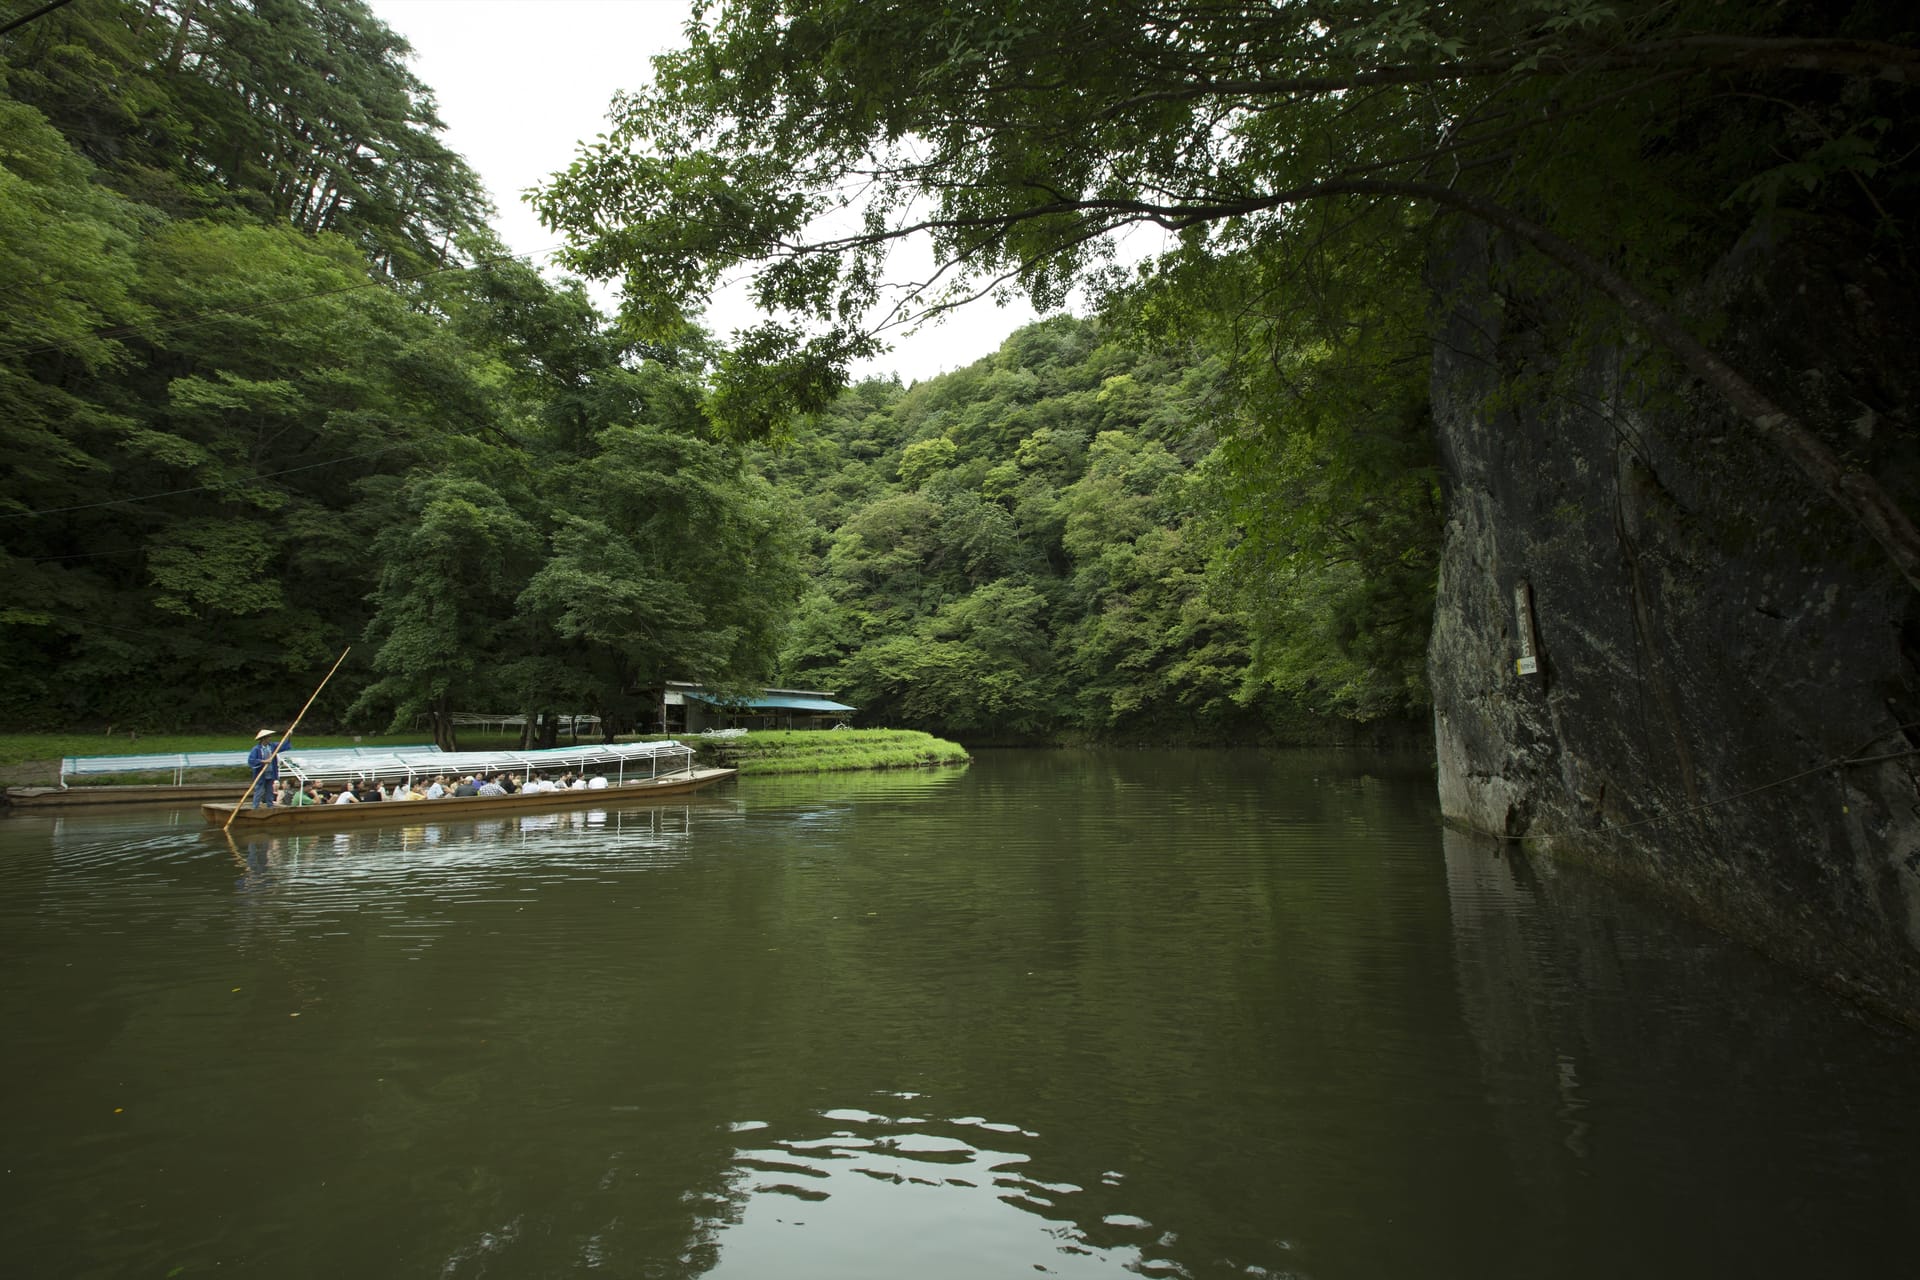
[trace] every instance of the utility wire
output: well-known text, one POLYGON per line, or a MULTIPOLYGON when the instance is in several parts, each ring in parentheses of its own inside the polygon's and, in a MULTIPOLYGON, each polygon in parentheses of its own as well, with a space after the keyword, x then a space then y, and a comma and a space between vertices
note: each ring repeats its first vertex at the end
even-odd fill
MULTIPOLYGON (((123 556, 148 553, 149 547, 131 547, 121 549, 53 556, 17 556, 16 558, 28 563, 38 565, 123 556)), ((9 555, 14 553, 0 551, 0 555, 9 555)))
POLYGON ((505 253, 478 259, 468 264, 453 264, 424 271, 412 276, 372 279, 353 284, 291 297, 264 300, 244 306, 217 308, 154 322, 141 322, 115 326, 60 340, 0 347, 0 358, 17 358, 59 350, 81 341, 107 341, 138 335, 172 332, 222 318, 238 318, 304 302, 328 299, 372 289, 387 288, 394 284, 411 284, 439 275, 481 269, 501 262, 521 260, 554 253, 565 246, 556 244, 524 253, 505 253))
MULTIPOLYGON (((182 632, 166 632, 102 622, 75 615, 35 609, 19 611, 34 614, 35 620, 31 622, 12 621, 11 626, 46 625, 41 619, 58 621, 76 624, 90 631, 109 631, 177 645, 182 638, 182 632)), ((284 648, 269 650, 224 645, 218 647, 208 646, 212 651, 230 659, 275 663, 286 662, 287 652, 284 648)))
POLYGON ((71 2, 71 0, 50 0, 50 2, 16 18, 6 21, 4 25, 0 25, 0 36, 4 36, 38 18, 46 15, 71 2))
POLYGON ((176 496, 228 488, 235 484, 267 479, 374 457, 399 449, 413 447, 421 442, 414 440, 403 440, 361 453, 303 465, 273 472, 259 473, 245 477, 244 481, 204 485, 112 500, 32 511, 0 514, 0 520, 29 518, 145 502, 176 496))

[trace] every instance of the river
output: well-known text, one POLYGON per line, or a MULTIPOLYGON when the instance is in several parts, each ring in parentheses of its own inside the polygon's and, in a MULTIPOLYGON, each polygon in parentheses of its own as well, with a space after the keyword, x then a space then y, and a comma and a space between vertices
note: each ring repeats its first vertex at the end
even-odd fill
POLYGON ((953 1280, 1001 1277, 1638 1277, 1884 1275, 1910 1270, 1920 1206, 1920 1036, 1870 1019, 1733 944, 1582 874, 1442 830, 1424 761, 1356 752, 987 752, 966 769, 741 782, 664 806, 225 843, 188 809, 0 818, 0 1012, 5 1019, 0 1253, 10 1274, 69 1277, 607 1276, 953 1280))

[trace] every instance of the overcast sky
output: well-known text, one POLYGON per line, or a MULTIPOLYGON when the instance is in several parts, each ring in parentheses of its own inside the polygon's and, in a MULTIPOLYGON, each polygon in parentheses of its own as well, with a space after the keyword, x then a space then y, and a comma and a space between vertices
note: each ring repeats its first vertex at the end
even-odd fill
MULTIPOLYGON (((509 247, 545 265, 559 238, 541 226, 521 195, 570 161, 578 143, 605 131, 607 106, 618 89, 638 87, 650 73, 649 56, 678 44, 690 5, 683 0, 369 0, 374 12, 415 47, 414 72, 435 90, 448 145, 465 156, 486 183, 498 209, 496 227, 509 247)), ((914 336, 895 340, 895 350, 861 372, 897 372, 909 382, 962 366, 994 351, 1008 332, 1034 317, 1026 305, 1002 308, 983 301, 914 336)), ((717 304, 706 322, 721 335, 754 319, 742 305, 717 304)))

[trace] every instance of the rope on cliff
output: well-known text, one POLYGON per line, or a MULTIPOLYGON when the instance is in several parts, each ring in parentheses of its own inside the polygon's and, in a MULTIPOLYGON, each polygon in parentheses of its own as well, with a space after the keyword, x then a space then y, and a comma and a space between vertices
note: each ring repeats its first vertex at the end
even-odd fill
POLYGON ((1730 794, 1706 800, 1630 822, 1612 824, 1589 830, 1501 836, 1497 838, 1516 843, 1581 835, 1603 836, 1626 831, 1667 819, 1682 817, 1692 813, 1730 803, 1816 775, 1848 767, 1873 764, 1920 756, 1920 747, 1910 747, 1897 751, 1869 756, 1859 755, 1861 751, 1891 736, 1920 728, 1920 720, 1900 725, 1872 737, 1851 751, 1819 765, 1730 794))

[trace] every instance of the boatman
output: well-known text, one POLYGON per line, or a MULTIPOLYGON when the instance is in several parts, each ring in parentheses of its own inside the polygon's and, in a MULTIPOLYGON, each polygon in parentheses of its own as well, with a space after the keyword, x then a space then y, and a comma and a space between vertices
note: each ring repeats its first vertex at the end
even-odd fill
POLYGON ((254 773, 253 809, 265 806, 271 807, 274 802, 273 789, 278 777, 277 745, 271 741, 276 731, 264 728, 256 734, 255 743, 248 756, 248 766, 254 773))

